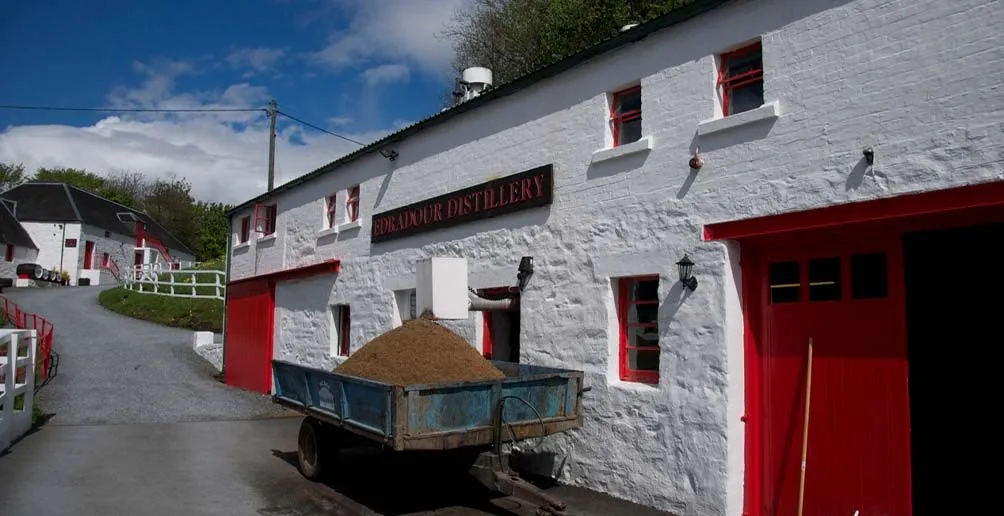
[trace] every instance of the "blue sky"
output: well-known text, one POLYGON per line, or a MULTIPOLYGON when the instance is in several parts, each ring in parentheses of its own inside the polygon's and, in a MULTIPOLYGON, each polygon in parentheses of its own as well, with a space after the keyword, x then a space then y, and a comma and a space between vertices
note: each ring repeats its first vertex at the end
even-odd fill
MULTIPOLYGON (((274 97, 281 109, 314 124, 367 142, 437 111, 451 79, 452 50, 440 34, 464 0, 192 0, 138 2, 121 0, 24 2, 5 1, 0 22, 0 59, 8 73, 0 83, 0 104, 146 108, 263 107, 274 97)), ((157 178, 175 174, 189 179, 198 198, 238 202, 259 193, 264 187, 267 152, 266 120, 262 114, 192 115, 135 115, 0 110, 0 161, 22 162, 29 169, 45 166, 74 166, 102 173, 131 169, 157 178)), ((277 155, 280 184, 355 149, 353 145, 292 123, 282 123, 277 155)))

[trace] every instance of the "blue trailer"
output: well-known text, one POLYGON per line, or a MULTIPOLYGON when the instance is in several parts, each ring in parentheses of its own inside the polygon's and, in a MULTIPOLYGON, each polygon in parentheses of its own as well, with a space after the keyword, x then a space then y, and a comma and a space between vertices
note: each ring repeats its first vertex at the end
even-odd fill
POLYGON ((274 402, 304 414, 298 441, 299 469, 307 478, 318 479, 323 473, 325 460, 340 449, 361 445, 380 446, 393 451, 466 451, 471 458, 470 473, 489 488, 533 503, 541 514, 564 514, 564 504, 521 479, 509 467, 501 445, 506 442, 541 437, 581 427, 582 416, 583 372, 498 361, 492 363, 506 375, 504 379, 440 384, 397 386, 273 359, 274 402))

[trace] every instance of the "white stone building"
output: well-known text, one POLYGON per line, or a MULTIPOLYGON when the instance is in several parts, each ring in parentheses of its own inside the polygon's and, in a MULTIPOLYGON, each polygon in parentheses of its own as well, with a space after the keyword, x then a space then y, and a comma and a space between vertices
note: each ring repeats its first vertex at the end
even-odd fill
POLYGON ((908 515, 917 507, 932 507, 953 482, 936 469, 958 462, 970 438, 943 418, 934 397, 967 399, 973 386, 961 380, 989 367, 934 353, 944 340, 987 342, 1000 302, 987 302, 1004 284, 993 263, 1004 217, 1004 94, 1004 4, 989 0, 697 0, 688 7, 632 29, 564 61, 487 91, 235 208, 232 219, 225 368, 230 383, 267 391, 272 357, 326 369, 408 316, 416 259, 431 256, 466 256, 472 288, 511 287, 521 256, 533 256, 536 272, 521 298, 519 315, 472 313, 469 323, 455 325, 476 347, 518 346, 518 362, 584 370, 587 384, 585 427, 542 445, 567 460, 561 479, 684 515, 796 514, 803 435, 808 437, 804 494, 805 514, 908 515), (695 290, 683 285, 676 263, 686 255, 694 262, 695 290), (808 367, 813 371, 811 424, 803 434, 808 367), (949 451, 939 444, 947 438, 960 448, 949 451))
POLYGON ((63 183, 26 183, 3 192, 0 196, 37 247, 35 253, 26 253, 12 261, 11 278, 15 273, 16 265, 22 263, 34 263, 50 270, 68 271, 71 285, 77 285, 82 278, 88 279, 90 285, 114 283, 115 277, 138 265, 171 267, 171 264, 192 263, 195 259, 194 252, 168 232, 148 215, 92 193, 63 183))

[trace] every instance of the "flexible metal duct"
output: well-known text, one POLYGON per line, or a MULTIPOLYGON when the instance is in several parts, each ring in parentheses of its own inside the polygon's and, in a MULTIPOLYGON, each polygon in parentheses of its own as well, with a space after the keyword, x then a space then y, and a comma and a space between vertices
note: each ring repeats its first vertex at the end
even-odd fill
POLYGON ((473 293, 469 293, 470 304, 469 311, 489 311, 496 310, 515 311, 519 309, 519 305, 516 299, 509 299, 491 300, 482 298, 477 296, 473 293))

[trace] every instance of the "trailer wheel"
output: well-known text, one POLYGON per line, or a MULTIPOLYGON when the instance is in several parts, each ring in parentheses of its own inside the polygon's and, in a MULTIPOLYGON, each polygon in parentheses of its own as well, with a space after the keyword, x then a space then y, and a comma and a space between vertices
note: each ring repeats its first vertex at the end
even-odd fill
POLYGON ((301 424, 298 437, 298 468, 302 475, 311 480, 319 480, 323 472, 323 459, 324 455, 320 443, 322 442, 320 424, 316 419, 309 417, 305 417, 301 424))

